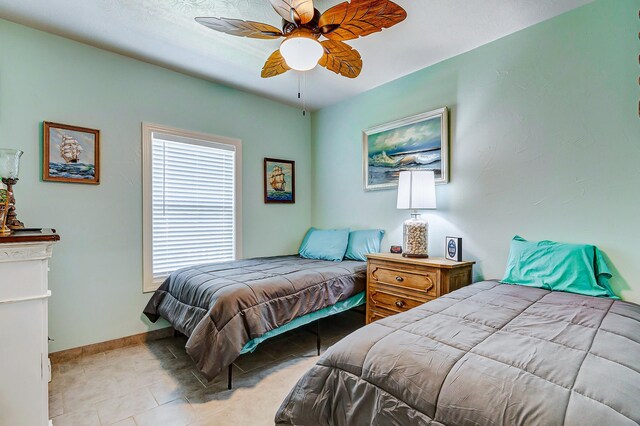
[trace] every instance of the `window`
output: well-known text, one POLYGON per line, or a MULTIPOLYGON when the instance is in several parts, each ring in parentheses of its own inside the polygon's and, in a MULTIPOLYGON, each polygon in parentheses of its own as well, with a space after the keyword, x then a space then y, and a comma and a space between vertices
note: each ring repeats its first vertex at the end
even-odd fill
POLYGON ((241 236, 239 225, 241 143, 237 140, 185 131, 147 124, 143 124, 143 243, 144 291, 154 291, 170 273, 180 268, 206 263, 236 259, 241 256, 239 243, 241 236))

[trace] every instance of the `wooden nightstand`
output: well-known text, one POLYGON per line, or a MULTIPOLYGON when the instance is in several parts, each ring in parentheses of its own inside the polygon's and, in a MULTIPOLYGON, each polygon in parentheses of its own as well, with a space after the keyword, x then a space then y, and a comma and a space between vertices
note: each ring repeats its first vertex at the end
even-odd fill
POLYGON ((385 317, 406 311, 471 283, 472 279, 472 267, 475 262, 455 262, 440 258, 406 258, 399 254, 386 253, 368 254, 367 276, 366 324, 385 317))

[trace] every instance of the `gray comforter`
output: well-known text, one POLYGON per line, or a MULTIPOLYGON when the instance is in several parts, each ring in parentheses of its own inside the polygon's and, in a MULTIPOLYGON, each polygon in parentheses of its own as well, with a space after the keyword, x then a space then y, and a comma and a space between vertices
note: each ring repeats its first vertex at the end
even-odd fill
POLYGON ((314 425, 563 425, 635 425, 640 422, 640 306, 624 302, 486 281, 461 289, 402 314, 380 320, 355 332, 329 349, 287 396, 276 416, 277 424, 314 425))
POLYGON ((143 312, 154 322, 160 317, 167 319, 175 329, 190 337, 185 348, 205 377, 211 379, 235 360, 247 342, 296 318, 342 301, 364 290, 365 284, 366 263, 354 261, 335 262, 305 259, 295 256, 280 256, 201 265, 182 269, 172 273, 155 293, 143 312))

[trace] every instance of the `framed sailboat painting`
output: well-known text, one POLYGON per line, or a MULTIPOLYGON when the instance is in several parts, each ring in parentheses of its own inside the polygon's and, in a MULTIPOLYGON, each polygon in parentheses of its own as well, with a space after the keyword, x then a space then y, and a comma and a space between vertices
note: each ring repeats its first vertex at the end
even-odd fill
POLYGON ((295 161, 268 158, 264 158, 264 203, 295 203, 295 161))
POLYGON ((92 129, 49 122, 44 122, 43 131, 43 153, 42 180, 47 181, 94 184, 99 184, 100 161, 100 131, 92 129))

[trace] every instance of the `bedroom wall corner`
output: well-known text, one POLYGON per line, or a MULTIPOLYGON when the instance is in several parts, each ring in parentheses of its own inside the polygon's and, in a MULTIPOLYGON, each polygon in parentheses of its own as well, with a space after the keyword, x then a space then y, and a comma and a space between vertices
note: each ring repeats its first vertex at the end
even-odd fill
POLYGON ((474 278, 503 278, 510 240, 516 233, 530 239, 546 239, 598 245, 605 253, 615 275, 612 284, 616 292, 629 301, 640 303, 640 263, 638 257, 640 198, 635 196, 640 179, 640 119, 638 115, 638 0, 600 0, 379 87, 346 101, 312 113, 313 192, 312 224, 319 227, 381 227, 387 231, 382 249, 402 242, 401 224, 408 214, 395 208, 396 190, 364 192, 362 178, 362 129, 444 106, 451 107, 450 184, 437 186, 438 210, 425 212, 430 224, 430 248, 432 255, 443 256, 445 236, 462 236, 464 258, 477 261, 474 278))

